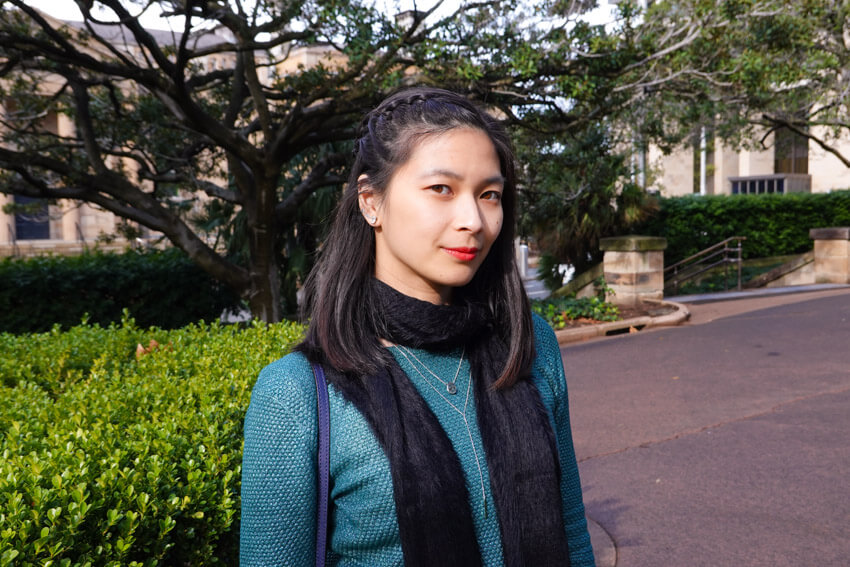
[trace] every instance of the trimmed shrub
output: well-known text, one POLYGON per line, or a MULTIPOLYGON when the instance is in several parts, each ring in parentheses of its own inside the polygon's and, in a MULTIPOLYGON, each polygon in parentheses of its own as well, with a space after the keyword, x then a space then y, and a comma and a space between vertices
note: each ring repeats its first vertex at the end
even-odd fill
POLYGON ((234 565, 238 563, 238 529, 242 426, 254 381, 263 366, 285 354, 303 334, 303 327, 293 323, 246 327, 197 324, 178 330, 142 329, 126 316, 123 322, 105 327, 85 324, 61 333, 58 327, 45 334, 23 335, 0 334, 0 455, 0 566, 234 565))
POLYGON ((217 320, 224 309, 239 304, 235 294, 201 270, 180 249, 170 248, 164 251, 128 251, 122 254, 95 252, 72 257, 49 256, 20 259, 7 258, 0 262, 0 331, 19 333, 48 331, 57 324, 66 329, 84 320, 102 325, 120 321, 123 309, 128 309, 142 327, 176 328, 202 320, 217 320))
POLYGON ((743 258, 761 258, 801 253, 812 249, 813 243, 809 236, 809 229, 836 226, 850 226, 850 191, 835 191, 831 193, 813 194, 804 193, 757 195, 689 196, 659 199, 660 209, 650 220, 635 229, 636 234, 666 237, 665 265, 669 266, 731 236, 743 236, 747 238, 743 245, 743 258))

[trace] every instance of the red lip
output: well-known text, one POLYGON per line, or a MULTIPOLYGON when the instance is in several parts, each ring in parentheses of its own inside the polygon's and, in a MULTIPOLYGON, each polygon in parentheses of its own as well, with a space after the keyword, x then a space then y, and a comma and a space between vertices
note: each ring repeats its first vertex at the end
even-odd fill
POLYGON ((455 247, 451 248, 443 248, 447 253, 458 259, 462 261, 470 261, 474 260, 478 253, 479 249, 475 247, 455 247))

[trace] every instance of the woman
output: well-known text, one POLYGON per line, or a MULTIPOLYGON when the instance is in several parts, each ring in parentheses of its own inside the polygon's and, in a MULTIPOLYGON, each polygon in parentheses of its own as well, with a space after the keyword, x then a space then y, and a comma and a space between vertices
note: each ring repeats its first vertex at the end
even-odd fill
POLYGON ((305 287, 305 312, 311 323, 299 350, 264 368, 254 389, 245 424, 242 495, 241 564, 310 566, 314 561, 316 526, 316 389, 310 361, 321 363, 330 383, 331 497, 327 560, 329 565, 492 566, 594 565, 570 430, 566 386, 557 341, 543 320, 532 317, 512 251, 516 194, 513 154, 506 133, 494 119, 457 94, 433 88, 414 88, 393 94, 365 117, 351 175, 318 264, 305 287))

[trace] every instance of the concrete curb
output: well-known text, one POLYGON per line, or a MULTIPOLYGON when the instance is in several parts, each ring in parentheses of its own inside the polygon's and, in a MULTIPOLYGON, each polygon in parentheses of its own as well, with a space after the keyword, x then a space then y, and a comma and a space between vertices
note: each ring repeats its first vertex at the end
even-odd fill
POLYGON ((559 345, 571 343, 598 337, 637 332, 646 328, 662 326, 673 326, 681 324, 690 317, 690 312, 684 304, 666 301, 657 301, 657 304, 676 308, 673 312, 655 317, 645 316, 618 321, 608 322, 555 331, 559 345))

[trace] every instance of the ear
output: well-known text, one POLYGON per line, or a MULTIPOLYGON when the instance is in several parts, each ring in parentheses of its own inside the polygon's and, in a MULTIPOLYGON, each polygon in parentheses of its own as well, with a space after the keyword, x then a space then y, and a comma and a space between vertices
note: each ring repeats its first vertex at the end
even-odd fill
POLYGON ((360 210, 367 223, 374 227, 380 226, 379 207, 380 209, 380 199, 369 183, 369 179, 367 175, 363 174, 358 179, 358 202, 360 210))

